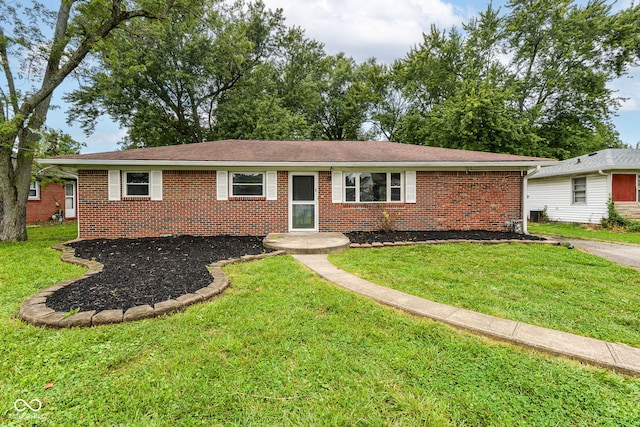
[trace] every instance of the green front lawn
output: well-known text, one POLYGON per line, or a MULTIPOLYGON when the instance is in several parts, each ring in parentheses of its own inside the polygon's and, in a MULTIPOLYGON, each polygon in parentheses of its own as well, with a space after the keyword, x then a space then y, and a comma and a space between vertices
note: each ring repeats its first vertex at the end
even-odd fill
POLYGON ((559 223, 528 223, 527 226, 529 233, 564 237, 569 238, 618 242, 627 243, 640 244, 640 233, 636 232, 632 232, 605 230, 598 227, 586 227, 581 224, 559 223))
POLYGON ((491 245, 473 244, 445 244, 386 248, 379 250, 358 249, 331 256, 331 260, 338 266, 372 282, 435 301, 492 315, 583 335, 612 342, 621 342, 640 347, 640 319, 637 314, 640 303, 640 273, 595 256, 558 246, 514 244, 491 245))
POLYGON ((50 330, 25 324, 15 318, 21 300, 38 289, 80 273, 81 269, 58 262, 59 253, 46 248, 56 239, 37 239, 22 244, 0 244, 0 425, 42 426, 96 425, 149 426, 282 425, 420 425, 437 426, 528 425, 607 426, 640 425, 640 380, 503 344, 499 344, 385 307, 319 279, 288 256, 229 266, 226 270, 233 284, 222 296, 174 315, 132 323, 88 329, 50 330), (38 413, 15 411, 15 399, 37 399, 44 404, 38 413))

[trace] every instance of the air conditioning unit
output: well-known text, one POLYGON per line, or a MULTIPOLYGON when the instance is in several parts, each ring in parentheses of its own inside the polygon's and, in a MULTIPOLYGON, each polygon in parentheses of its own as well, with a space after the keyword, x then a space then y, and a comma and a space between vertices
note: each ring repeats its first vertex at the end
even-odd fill
POLYGON ((532 222, 539 223, 543 221, 543 217, 544 211, 540 210, 531 210, 529 216, 530 221, 532 222))

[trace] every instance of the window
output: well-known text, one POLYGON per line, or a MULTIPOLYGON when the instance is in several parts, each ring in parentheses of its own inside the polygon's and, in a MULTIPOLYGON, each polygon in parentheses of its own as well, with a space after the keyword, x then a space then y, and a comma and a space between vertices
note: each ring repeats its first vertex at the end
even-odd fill
POLYGON ((344 200, 347 202, 401 202, 403 193, 402 188, 402 173, 368 172, 354 173, 356 172, 348 172, 344 174, 344 200))
POLYGON ((150 197, 150 172, 124 172, 125 177, 124 194, 125 197, 150 197))
POLYGON ((582 204, 586 203, 586 177, 582 177, 580 178, 576 178, 572 179, 572 184, 573 204, 582 204))
POLYGON ((253 172, 251 173, 232 173, 231 186, 231 195, 237 197, 260 197, 264 196, 264 173, 258 172, 253 172))
POLYGON ((29 200, 39 200, 40 198, 40 189, 38 181, 34 181, 34 182, 30 184, 29 192, 28 197, 29 200))

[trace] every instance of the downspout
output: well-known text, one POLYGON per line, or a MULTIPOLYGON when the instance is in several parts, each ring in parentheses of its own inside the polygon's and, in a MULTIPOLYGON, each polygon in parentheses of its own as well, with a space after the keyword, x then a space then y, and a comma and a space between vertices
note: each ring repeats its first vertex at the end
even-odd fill
MULTIPOLYGON (((612 184, 611 180, 612 180, 611 174, 603 172, 603 170, 598 170, 598 174, 602 176, 606 176, 607 178, 607 188, 610 190, 608 196, 608 200, 611 200, 612 202, 612 184)), ((607 210, 607 218, 608 216, 608 208, 607 210)))
POLYGON ((526 209, 527 211, 527 205, 528 179, 537 173, 541 170, 541 166, 537 165, 535 169, 531 172, 527 171, 527 174, 523 177, 522 186, 522 230, 523 234, 528 235, 528 227, 527 214, 526 209))

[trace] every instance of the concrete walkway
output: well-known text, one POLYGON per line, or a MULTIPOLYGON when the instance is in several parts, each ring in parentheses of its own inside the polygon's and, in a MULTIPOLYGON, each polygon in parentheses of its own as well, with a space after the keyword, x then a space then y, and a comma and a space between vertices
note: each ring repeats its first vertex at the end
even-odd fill
POLYGON ((350 274, 332 265, 325 254, 297 254, 294 258, 327 280, 347 289, 371 298, 381 303, 392 306, 413 314, 423 316, 496 339, 532 348, 555 355, 559 355, 591 364, 611 369, 617 372, 640 377, 640 349, 623 344, 612 343, 505 319, 495 317, 438 303, 414 296, 372 283, 350 274))

